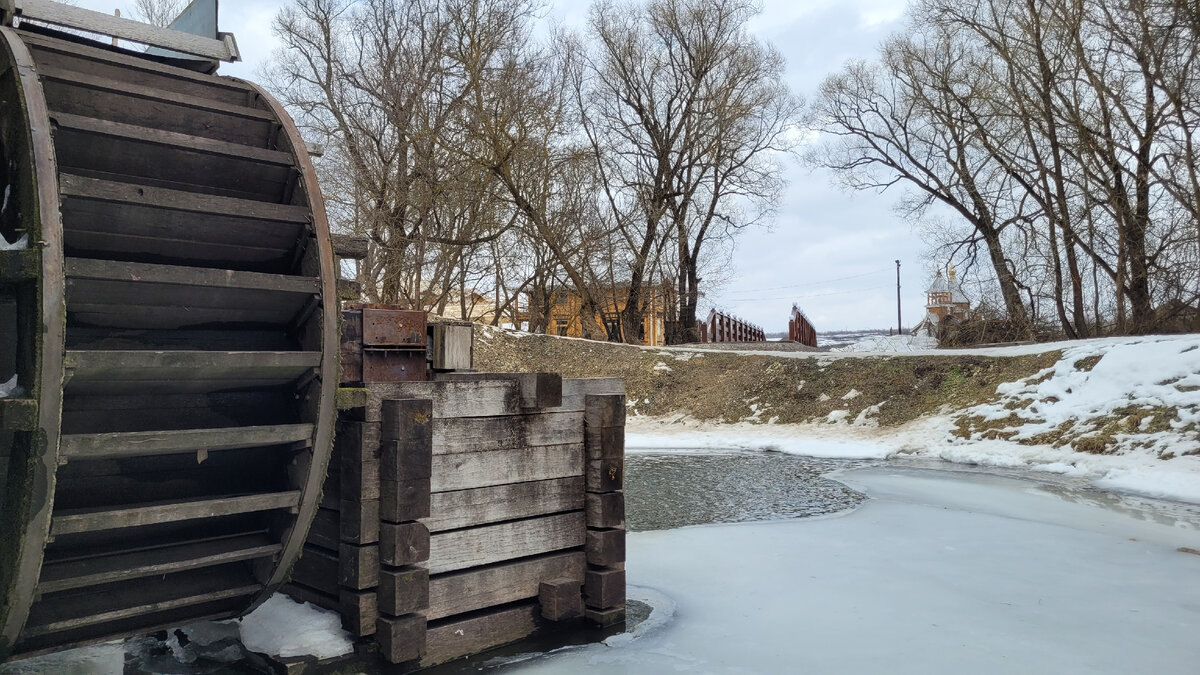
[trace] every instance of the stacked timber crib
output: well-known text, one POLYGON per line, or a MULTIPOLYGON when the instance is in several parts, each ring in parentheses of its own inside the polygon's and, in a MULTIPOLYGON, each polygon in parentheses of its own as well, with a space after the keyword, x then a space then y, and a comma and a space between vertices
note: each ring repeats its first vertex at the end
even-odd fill
MULTIPOLYGON (((384 659, 415 669, 478 653, 576 619, 607 627, 624 622, 624 384, 618 379, 566 379, 548 373, 492 374, 456 371, 446 367, 469 368, 471 328, 437 323, 429 328, 428 370, 391 367, 358 369, 344 355, 355 350, 354 340, 372 341, 369 329, 360 334, 354 316, 344 312, 342 345, 346 384, 330 468, 318 513, 286 593, 341 613, 344 627, 359 639, 373 636, 384 659)), ((392 311, 377 307, 361 309, 369 319, 372 311, 392 311)), ((416 355, 395 358, 415 364, 416 355)))

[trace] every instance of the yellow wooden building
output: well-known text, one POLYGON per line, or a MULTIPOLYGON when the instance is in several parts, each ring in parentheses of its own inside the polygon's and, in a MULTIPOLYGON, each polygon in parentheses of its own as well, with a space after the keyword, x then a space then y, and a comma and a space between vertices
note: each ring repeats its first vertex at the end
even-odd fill
MULTIPOLYGON (((572 289, 562 289, 557 295, 548 313, 547 334, 583 338, 582 324, 579 317, 582 303, 579 293, 572 289)), ((652 346, 661 346, 665 344, 666 310, 673 298, 667 287, 655 286, 643 289, 648 296, 648 307, 641 326, 641 334, 637 337, 641 344, 652 346)), ((628 294, 628 286, 619 286, 614 288, 598 292, 597 299, 602 304, 601 315, 596 317, 598 323, 606 329, 612 342, 620 339, 620 312, 624 309, 628 294)), ((527 304, 520 315, 522 321, 528 321, 529 313, 527 304)))

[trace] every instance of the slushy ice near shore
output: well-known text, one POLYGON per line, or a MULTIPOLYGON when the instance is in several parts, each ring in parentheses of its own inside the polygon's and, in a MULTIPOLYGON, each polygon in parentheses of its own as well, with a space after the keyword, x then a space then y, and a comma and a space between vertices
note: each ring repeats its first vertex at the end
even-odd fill
POLYGON ((1200 549, 1200 513, 1192 506, 1110 499, 997 476, 881 467, 848 471, 840 479, 873 497, 857 510, 839 516, 632 533, 629 540, 629 582, 672 600, 672 619, 632 640, 565 650, 511 664, 503 670, 538 673, 785 672, 854 673, 1195 673, 1195 633, 1200 626, 1200 556, 1188 551, 1200 549))

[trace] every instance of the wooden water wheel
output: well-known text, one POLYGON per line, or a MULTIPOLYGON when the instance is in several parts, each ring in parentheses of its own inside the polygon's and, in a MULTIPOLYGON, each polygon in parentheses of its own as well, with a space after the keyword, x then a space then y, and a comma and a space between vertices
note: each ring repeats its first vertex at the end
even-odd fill
POLYGON ((270 96, 253 84, 180 66, 181 61, 122 49, 27 24, 0 28, 0 178, 5 187, 0 229, 9 250, 0 251, 0 381, 10 385, 0 404, 0 660, 141 633, 204 618, 234 617, 256 605, 287 577, 316 508, 331 445, 337 368, 336 275, 323 205, 308 154, 290 118, 270 96))

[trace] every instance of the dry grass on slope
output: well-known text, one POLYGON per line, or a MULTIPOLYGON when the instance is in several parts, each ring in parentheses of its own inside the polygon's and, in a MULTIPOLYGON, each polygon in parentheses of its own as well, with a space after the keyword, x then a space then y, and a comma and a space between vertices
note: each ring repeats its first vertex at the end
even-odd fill
POLYGON ((1026 356, 990 357, 964 355, 932 356, 857 356, 836 358, 820 353, 776 357, 695 351, 661 350, 548 336, 516 334, 477 325, 475 337, 475 367, 483 372, 552 371, 567 377, 625 377, 632 410, 652 417, 684 412, 701 421, 798 423, 842 420, 862 425, 897 426, 928 414, 947 412, 996 399, 996 385, 1030 376, 1054 364, 1062 355, 1058 351, 1026 356))

